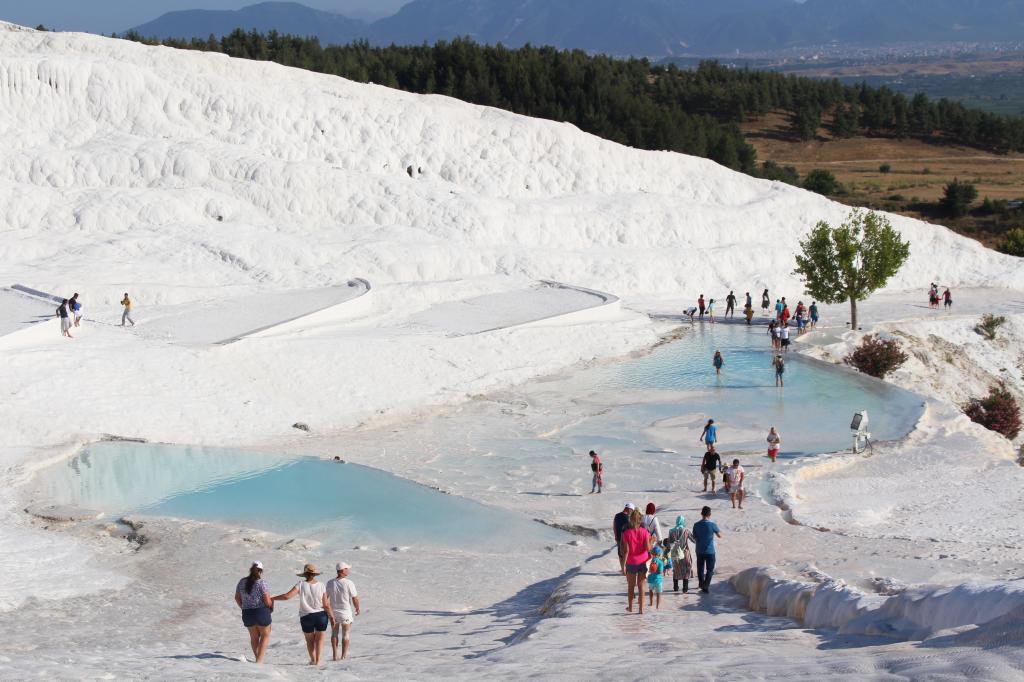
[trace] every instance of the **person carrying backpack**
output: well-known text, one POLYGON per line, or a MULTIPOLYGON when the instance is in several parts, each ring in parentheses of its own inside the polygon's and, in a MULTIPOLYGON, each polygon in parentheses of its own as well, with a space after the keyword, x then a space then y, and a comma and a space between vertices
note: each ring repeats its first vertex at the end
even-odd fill
POLYGON ((689 579, 694 576, 694 560, 688 544, 695 543, 690 531, 685 527, 685 515, 678 515, 674 526, 669 533, 668 540, 670 545, 669 552, 669 557, 672 561, 673 571, 673 585, 674 591, 679 591, 679 583, 682 579, 684 593, 688 593, 689 579))

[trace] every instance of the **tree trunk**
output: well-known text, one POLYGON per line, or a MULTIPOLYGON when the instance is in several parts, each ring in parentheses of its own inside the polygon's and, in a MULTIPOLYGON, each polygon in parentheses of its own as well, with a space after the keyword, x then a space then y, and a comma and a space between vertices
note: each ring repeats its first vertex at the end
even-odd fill
POLYGON ((851 330, 858 330, 857 309, 857 301, 854 296, 850 296, 851 318, 851 330))

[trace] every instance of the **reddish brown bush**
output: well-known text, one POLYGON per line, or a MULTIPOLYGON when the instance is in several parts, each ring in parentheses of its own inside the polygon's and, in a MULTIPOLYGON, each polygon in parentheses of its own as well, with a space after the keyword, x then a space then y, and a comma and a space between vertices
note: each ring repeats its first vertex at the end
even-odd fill
POLYGON ((1021 420, 1019 407, 1017 401, 1004 385, 1000 384, 991 388, 987 397, 973 399, 962 407, 963 411, 971 420, 1012 440, 1018 435, 1021 429, 1021 420))
POLYGON ((900 345, 896 339, 883 340, 876 335, 867 335, 862 341, 860 346, 844 359, 845 363, 868 375, 881 378, 902 365, 907 359, 907 355, 902 352, 900 345))

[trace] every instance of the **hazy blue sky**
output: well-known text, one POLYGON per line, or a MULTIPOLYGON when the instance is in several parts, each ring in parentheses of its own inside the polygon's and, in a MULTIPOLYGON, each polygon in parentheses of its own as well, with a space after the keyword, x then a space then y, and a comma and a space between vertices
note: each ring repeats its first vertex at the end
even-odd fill
MULTIPOLYGON (((168 11, 183 9, 235 9, 257 3, 261 0, 0 0, 0 19, 34 27, 40 23, 55 29, 85 31, 108 34, 115 31, 119 32, 151 20, 168 11)), ((410 0, 298 0, 307 6, 335 11, 351 16, 367 14, 385 15, 393 12, 410 0)))

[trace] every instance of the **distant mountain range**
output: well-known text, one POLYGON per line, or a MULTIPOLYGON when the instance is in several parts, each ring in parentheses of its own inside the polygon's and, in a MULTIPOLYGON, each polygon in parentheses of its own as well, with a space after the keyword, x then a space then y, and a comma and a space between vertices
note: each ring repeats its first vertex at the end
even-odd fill
POLYGON ((318 36, 323 43, 345 43, 362 37, 375 44, 418 44, 464 36, 486 43, 550 45, 618 55, 661 56, 677 54, 720 55, 837 43, 874 46, 911 42, 992 41, 1021 41, 1024 37, 1024 0, 807 0, 801 3, 794 0, 414 0, 390 17, 369 23, 287 2, 267 2, 235 11, 195 10, 171 12, 133 29, 146 37, 181 38, 220 36, 238 28, 318 36))

